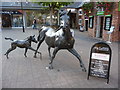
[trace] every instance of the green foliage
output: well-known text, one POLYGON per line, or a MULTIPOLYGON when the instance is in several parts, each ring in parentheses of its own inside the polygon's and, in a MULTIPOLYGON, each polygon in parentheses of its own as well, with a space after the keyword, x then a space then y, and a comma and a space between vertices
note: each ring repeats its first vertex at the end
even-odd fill
POLYGON ((84 13, 85 12, 88 12, 92 10, 94 6, 94 3, 92 2, 88 2, 90 3, 85 3, 82 8, 83 8, 84 13))
POLYGON ((110 13, 113 9, 114 2, 97 2, 96 4, 97 8, 103 8, 105 12, 105 14, 110 14, 110 13))
POLYGON ((54 17, 56 13, 57 16, 56 10, 58 13, 58 11, 61 7, 66 6, 72 2, 34 2, 40 5, 45 6, 45 8, 43 8, 44 10, 49 11, 50 11, 50 25, 54 24, 53 23, 52 14, 54 17), (47 9, 48 10, 46 10, 46 9, 47 9))
POLYGON ((48 6, 49 10, 51 8, 55 9, 59 9, 64 6, 66 6, 72 2, 35 2, 39 4, 39 5, 48 6))

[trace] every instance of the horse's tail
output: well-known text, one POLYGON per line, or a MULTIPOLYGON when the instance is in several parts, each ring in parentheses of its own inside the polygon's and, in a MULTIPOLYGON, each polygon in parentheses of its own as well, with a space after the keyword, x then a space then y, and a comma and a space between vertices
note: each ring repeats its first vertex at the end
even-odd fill
POLYGON ((37 38, 37 41, 42 41, 40 40, 44 41, 46 34, 45 35, 46 31, 42 31, 40 32, 39 33, 39 34, 37 38))
POLYGON ((5 37, 5 40, 9 40, 14 41, 12 38, 5 37))
POLYGON ((49 29, 49 27, 42 26, 41 30, 40 28, 39 30, 39 34, 37 38, 38 41, 44 41, 46 34, 46 33, 49 29))

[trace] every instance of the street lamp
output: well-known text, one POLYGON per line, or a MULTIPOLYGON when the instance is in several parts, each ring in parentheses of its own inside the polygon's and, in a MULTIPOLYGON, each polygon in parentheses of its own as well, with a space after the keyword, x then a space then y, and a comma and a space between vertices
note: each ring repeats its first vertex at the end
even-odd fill
MULTIPOLYGON (((24 25, 23 14, 22 12, 22 24, 23 32, 25 32, 24 25)), ((23 13, 23 5, 21 0, 21 9, 23 13)))
POLYGON ((22 0, 21 1, 17 0, 17 3, 20 3, 20 5, 22 12, 22 24, 23 32, 25 32, 24 24, 23 15, 23 7, 22 0))

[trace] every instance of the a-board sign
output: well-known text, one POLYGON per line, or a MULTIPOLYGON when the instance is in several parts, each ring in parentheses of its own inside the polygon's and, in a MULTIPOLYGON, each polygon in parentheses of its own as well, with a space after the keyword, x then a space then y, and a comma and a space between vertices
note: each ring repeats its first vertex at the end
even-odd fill
POLYGON ((107 84, 109 82, 109 78, 110 68, 111 58, 112 52, 110 46, 104 42, 101 42, 94 44, 91 49, 90 56, 89 67, 88 74, 88 78, 89 80, 89 76, 94 76, 103 78, 107 79, 107 84))

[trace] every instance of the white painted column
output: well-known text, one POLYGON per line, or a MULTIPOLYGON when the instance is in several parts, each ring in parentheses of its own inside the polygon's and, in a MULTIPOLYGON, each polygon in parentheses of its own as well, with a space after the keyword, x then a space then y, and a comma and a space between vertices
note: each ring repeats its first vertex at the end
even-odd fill
POLYGON ((97 24, 96 33, 96 37, 99 38, 100 36, 100 18, 101 17, 97 16, 97 24))
POLYGON ((23 11, 23 17, 24 27, 27 28, 27 24, 26 13, 27 12, 23 11))

